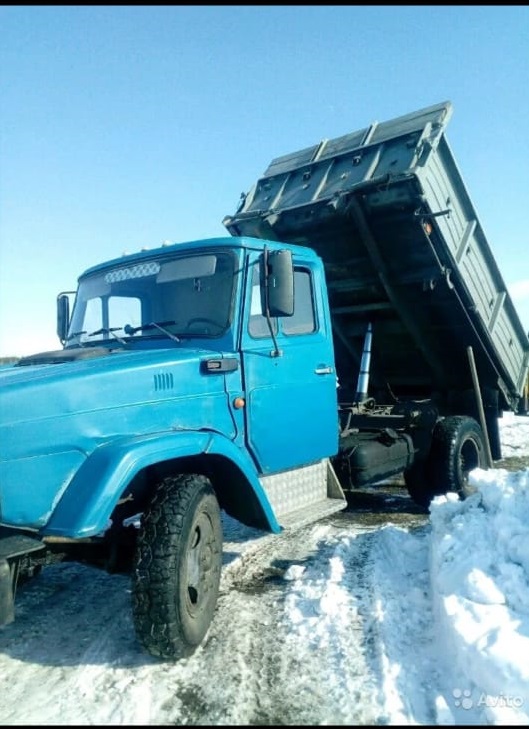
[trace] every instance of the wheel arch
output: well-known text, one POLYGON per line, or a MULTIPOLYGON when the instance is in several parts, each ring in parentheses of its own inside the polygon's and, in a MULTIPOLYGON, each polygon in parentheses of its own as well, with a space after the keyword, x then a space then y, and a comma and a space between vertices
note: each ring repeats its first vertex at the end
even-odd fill
POLYGON ((248 525, 274 532, 281 530, 267 496, 259 480, 257 472, 249 456, 225 437, 217 433, 188 431, 179 433, 168 433, 122 440, 105 444, 96 449, 80 468, 57 504, 42 534, 77 538, 94 536, 103 532, 109 527, 110 519, 123 518, 142 511, 149 497, 155 481, 162 476, 172 473, 200 473, 209 478, 222 508, 233 517, 248 525))
POLYGON ((121 506, 128 504, 124 518, 133 513, 143 510, 152 493, 153 485, 167 476, 178 474, 200 474, 208 478, 214 490, 221 509, 225 510, 227 514, 248 526, 273 531, 279 531, 267 497, 258 479, 254 481, 243 468, 225 453, 208 452, 182 456, 151 464, 139 471, 126 487, 122 495, 123 504, 118 503, 114 512, 121 506))

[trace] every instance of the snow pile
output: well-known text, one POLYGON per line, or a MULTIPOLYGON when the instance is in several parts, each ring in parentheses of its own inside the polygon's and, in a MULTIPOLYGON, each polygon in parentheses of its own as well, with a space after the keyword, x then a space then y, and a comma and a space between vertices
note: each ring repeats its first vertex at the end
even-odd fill
MULTIPOLYGON (((481 724, 529 724, 529 551, 529 468, 515 472, 498 468, 489 470, 477 469, 471 473, 470 481, 477 492, 461 503, 454 495, 436 498, 431 507, 431 543, 430 562, 434 619, 438 621, 438 637, 445 645, 447 658, 460 674, 461 683, 452 689, 451 703, 459 712, 462 723, 468 711, 476 711, 481 724)), ((528 454, 529 447, 529 418, 510 417, 501 421, 504 456, 528 454)))

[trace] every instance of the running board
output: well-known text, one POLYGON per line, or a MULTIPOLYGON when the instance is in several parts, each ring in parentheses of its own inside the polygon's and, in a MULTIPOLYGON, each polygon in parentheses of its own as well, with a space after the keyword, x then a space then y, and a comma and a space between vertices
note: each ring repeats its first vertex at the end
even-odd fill
POLYGON ((327 516, 342 510, 348 505, 339 499, 331 499, 327 498, 308 507, 303 508, 297 511, 292 512, 279 518, 280 525, 285 529, 298 528, 317 521, 327 516))
POLYGON ((268 476, 261 477, 260 482, 268 497, 278 523, 284 528, 292 528, 311 523, 337 511, 345 509, 347 504, 343 491, 329 459, 324 459, 317 463, 268 476))

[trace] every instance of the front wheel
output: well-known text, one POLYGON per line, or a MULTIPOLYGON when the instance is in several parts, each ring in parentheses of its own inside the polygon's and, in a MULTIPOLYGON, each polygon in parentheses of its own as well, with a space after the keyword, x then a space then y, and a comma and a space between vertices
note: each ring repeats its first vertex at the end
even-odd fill
POLYGON ((214 492, 207 478, 196 473, 165 477, 158 485, 150 506, 143 515, 136 551, 132 587, 132 602, 134 626, 139 641, 148 652, 157 657, 176 660, 190 655, 203 640, 211 623, 217 602, 222 560, 222 532, 219 506, 214 492))

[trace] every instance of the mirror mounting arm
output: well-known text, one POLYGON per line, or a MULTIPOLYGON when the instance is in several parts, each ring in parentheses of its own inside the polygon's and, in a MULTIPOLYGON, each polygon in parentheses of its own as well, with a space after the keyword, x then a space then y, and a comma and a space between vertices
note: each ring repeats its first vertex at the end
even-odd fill
POLYGON ((268 326, 273 342, 274 348, 270 353, 272 357, 278 357, 282 356, 282 352, 278 347, 276 338, 273 329, 273 327, 270 315, 269 300, 269 277, 268 248, 265 244, 264 251, 264 282, 265 304, 265 314, 268 326))

